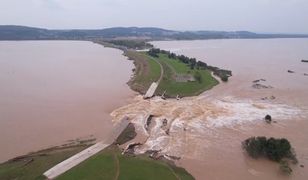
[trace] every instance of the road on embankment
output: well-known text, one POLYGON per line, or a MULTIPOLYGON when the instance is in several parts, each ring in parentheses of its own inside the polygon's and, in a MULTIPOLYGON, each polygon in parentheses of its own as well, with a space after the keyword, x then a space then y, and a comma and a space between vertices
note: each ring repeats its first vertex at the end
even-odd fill
POLYGON ((124 129, 128 126, 129 122, 125 117, 121 122, 117 124, 114 128, 115 129, 109 137, 103 141, 97 143, 82 151, 62 162, 53 167, 47 171, 42 175, 46 176, 49 179, 53 179, 64 173, 82 162, 111 145, 116 138, 121 134, 124 129))
POLYGON ((157 60, 153 58, 150 58, 154 61, 160 65, 160 75, 159 79, 155 82, 152 83, 144 96, 144 98, 150 98, 154 96, 155 92, 158 87, 160 82, 161 82, 162 79, 164 74, 164 70, 162 64, 157 60))
POLYGON ((157 82, 158 86, 159 84, 162 79, 164 74, 164 70, 162 64, 157 60, 153 58, 152 59, 160 65, 161 72, 160 70, 161 74, 160 72, 160 77, 157 82))

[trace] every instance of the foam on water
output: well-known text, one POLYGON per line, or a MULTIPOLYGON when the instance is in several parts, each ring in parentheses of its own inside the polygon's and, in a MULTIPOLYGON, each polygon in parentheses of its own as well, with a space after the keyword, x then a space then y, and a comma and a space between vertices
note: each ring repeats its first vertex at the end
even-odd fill
POLYGON ((217 117, 212 117, 210 116, 206 119, 208 120, 207 125, 209 127, 220 127, 225 126, 230 127, 236 125, 241 125, 246 123, 250 123, 254 121, 259 121, 263 119, 267 114, 271 115, 273 119, 286 120, 291 119, 295 116, 300 116, 301 110, 295 107, 290 106, 283 104, 276 104, 261 102, 255 102, 244 100, 237 100, 233 99, 231 100, 217 100, 213 102, 219 107, 223 108, 228 110, 229 114, 223 114, 217 117))
POLYGON ((225 97, 221 99, 214 99, 210 97, 199 97, 185 98, 181 100, 163 100, 159 98, 155 98, 150 100, 144 100, 140 97, 136 98, 134 103, 123 107, 116 110, 111 114, 116 121, 126 116, 134 123, 139 134, 141 133, 147 137, 142 146, 137 149, 137 153, 143 153, 149 150, 157 150, 161 153, 177 156, 194 157, 198 157, 205 146, 210 146, 212 142, 207 141, 206 137, 210 135, 214 137, 219 135, 215 133, 217 128, 229 128, 236 131, 238 127, 244 127, 252 123, 264 123, 263 118, 268 114, 272 116, 273 120, 279 120, 280 122, 286 120, 291 120, 296 117, 302 116, 302 110, 298 108, 288 105, 262 101, 258 102, 248 100, 238 99, 231 97, 225 97), (153 115, 152 123, 156 122, 148 131, 144 127, 147 115, 153 115), (163 119, 168 120, 168 126, 163 128, 163 119), (169 133, 166 132, 166 127, 169 131, 169 133))

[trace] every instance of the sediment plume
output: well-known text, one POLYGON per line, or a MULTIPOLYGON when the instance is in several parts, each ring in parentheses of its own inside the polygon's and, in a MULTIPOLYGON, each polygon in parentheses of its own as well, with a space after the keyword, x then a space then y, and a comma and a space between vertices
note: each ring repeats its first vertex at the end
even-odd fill
POLYGON ((143 144, 134 149, 136 153, 144 153, 150 150, 155 150, 164 155, 168 154, 173 156, 193 158, 198 158, 199 153, 202 153, 199 145, 205 145, 209 144, 206 137, 212 134, 219 128, 233 128, 239 129, 248 124, 259 123, 264 123, 264 115, 269 114, 275 119, 281 121, 290 119, 301 114, 301 110, 297 108, 288 105, 261 101, 260 102, 238 99, 231 97, 226 97, 219 99, 204 96, 185 98, 180 100, 170 99, 164 100, 158 97, 148 100, 144 100, 141 96, 137 96, 132 103, 116 110, 110 113, 116 123, 121 119, 126 116, 135 124, 138 136, 144 136, 147 138, 138 138, 144 140, 144 142, 134 142, 143 144), (152 116, 151 125, 145 130, 148 115, 152 116))

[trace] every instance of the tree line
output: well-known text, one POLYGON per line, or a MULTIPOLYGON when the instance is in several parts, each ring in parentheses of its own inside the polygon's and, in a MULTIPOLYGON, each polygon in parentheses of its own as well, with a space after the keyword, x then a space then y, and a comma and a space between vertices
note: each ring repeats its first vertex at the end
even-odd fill
POLYGON ((208 64, 201 61, 197 61, 196 58, 190 58, 184 55, 176 55, 176 54, 169 51, 158 49, 160 48, 152 48, 146 53, 149 55, 156 58, 159 58, 159 54, 164 54, 168 55, 168 58, 176 60, 178 60, 183 63, 189 65, 192 70, 196 68, 197 69, 207 69, 211 71, 223 81, 226 82, 231 75, 232 77, 232 72, 228 70, 221 69, 217 67, 206 65, 208 64))

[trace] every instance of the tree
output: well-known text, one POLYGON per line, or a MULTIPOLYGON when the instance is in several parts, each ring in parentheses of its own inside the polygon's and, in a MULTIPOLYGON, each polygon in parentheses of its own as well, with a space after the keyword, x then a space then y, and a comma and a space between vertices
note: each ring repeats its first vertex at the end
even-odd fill
POLYGON ((150 56, 158 58, 160 56, 158 54, 162 51, 159 49, 153 48, 151 49, 147 52, 150 56))
POLYGON ((207 64, 201 61, 198 61, 197 63, 197 67, 206 68, 207 66, 207 64))
POLYGON ((190 64, 190 68, 192 71, 195 67, 193 64, 190 64))
POLYGON ((172 53, 169 53, 168 56, 170 59, 176 59, 177 55, 176 57, 176 54, 172 53))

